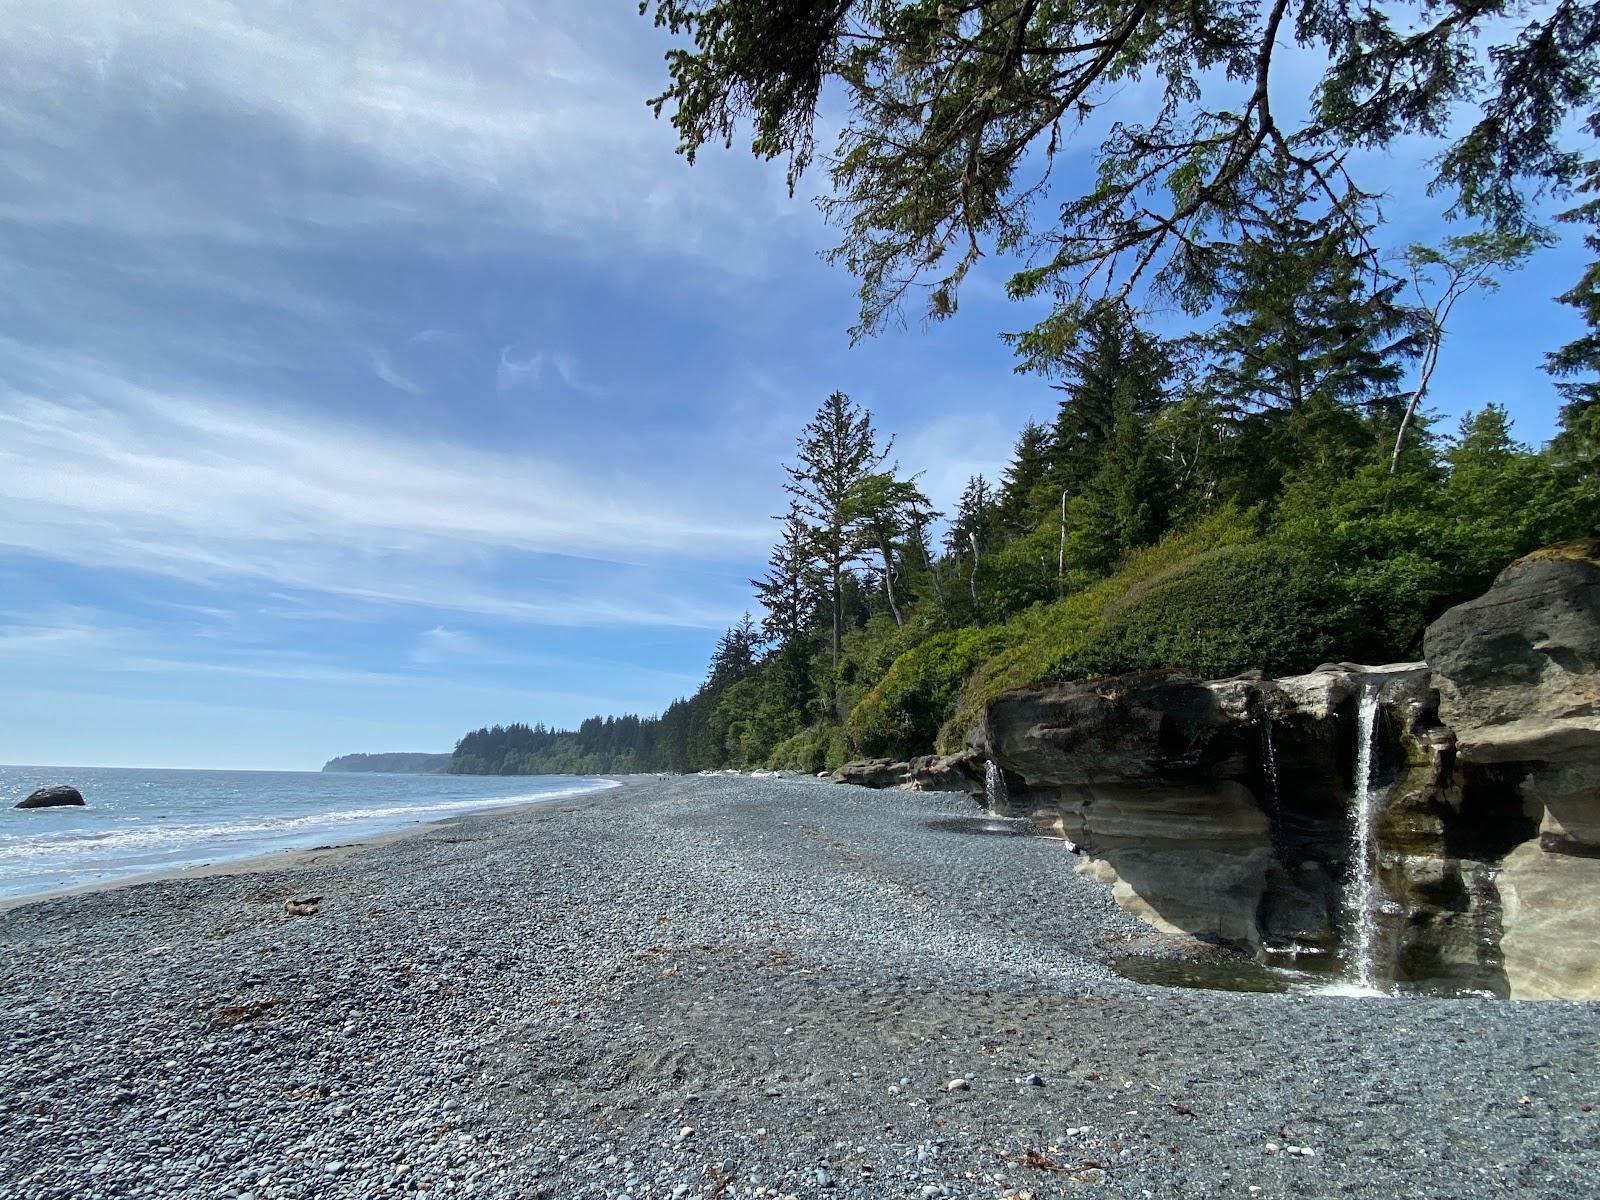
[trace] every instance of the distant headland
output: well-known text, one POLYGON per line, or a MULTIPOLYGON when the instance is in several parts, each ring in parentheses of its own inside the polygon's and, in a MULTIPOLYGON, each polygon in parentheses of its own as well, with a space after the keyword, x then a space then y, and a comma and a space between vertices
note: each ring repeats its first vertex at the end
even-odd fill
POLYGON ((358 772, 428 774, 446 772, 453 756, 448 753, 430 753, 397 752, 372 754, 357 753, 339 756, 331 759, 320 769, 324 772, 358 772))

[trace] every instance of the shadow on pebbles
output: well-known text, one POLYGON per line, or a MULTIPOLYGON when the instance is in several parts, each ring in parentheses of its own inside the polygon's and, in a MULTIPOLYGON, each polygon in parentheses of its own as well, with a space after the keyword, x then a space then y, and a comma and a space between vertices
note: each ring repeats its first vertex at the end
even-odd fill
POLYGON ((1587 1196, 1600 1169, 1595 1006, 1343 998, 1190 991, 1122 980, 1106 966, 1116 955, 1165 942, 1072 872, 1061 847, 976 815, 964 799, 842 788, 812 779, 689 778, 643 782, 561 806, 459 820, 316 867, 155 883, 38 903, 0 916, 0 1197, 354 1197, 419 1192, 497 1197, 770 1197, 1587 1196))

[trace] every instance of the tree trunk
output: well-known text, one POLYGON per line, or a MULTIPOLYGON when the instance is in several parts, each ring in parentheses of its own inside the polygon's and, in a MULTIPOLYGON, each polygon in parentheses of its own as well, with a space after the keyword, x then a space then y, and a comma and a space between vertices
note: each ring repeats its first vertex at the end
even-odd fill
POLYGON ((1405 411, 1400 419, 1400 429, 1395 436, 1395 453, 1389 455, 1389 475, 1400 475, 1400 451, 1405 450, 1405 435, 1427 390, 1427 380, 1434 378, 1434 367, 1438 362, 1438 343, 1440 339, 1440 328, 1435 325, 1427 331, 1427 346, 1422 348, 1422 361, 1416 372, 1416 389, 1411 394, 1411 403, 1405 406, 1405 411))
POLYGON ((831 603, 832 628, 831 633, 831 650, 833 666, 837 668, 841 650, 842 605, 841 582, 842 571, 840 565, 836 563, 832 564, 831 603))
POLYGON ((891 547, 886 542, 880 544, 880 550, 883 557, 885 570, 885 580, 887 596, 897 627, 903 627, 904 622, 898 605, 893 582, 893 567, 891 547))
POLYGON ((938 602, 943 607, 945 603, 945 597, 936 567, 928 552, 926 544, 919 536, 918 544, 938 602))
POLYGON ((1392 455, 1389 473, 1393 476, 1397 474, 1405 436, 1427 388, 1437 361, 1441 332, 1438 326, 1429 328, 1426 344, 1420 364, 1417 385, 1405 410, 1398 431, 1392 455))
POLYGON ((1066 536, 1067 501, 1068 494, 1065 488, 1062 493, 1061 504, 1060 534, 1058 556, 1058 583, 1064 576, 1064 560, 1066 536))
POLYGON ((971 597, 976 611, 978 604, 978 599, 976 587, 976 578, 980 557, 978 535, 974 532, 969 535, 973 553, 973 564, 969 582, 971 597))

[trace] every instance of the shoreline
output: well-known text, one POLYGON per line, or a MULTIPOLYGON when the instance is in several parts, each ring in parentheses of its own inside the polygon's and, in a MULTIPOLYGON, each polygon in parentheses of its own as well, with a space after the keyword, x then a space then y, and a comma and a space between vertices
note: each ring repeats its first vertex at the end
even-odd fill
POLYGON ((1117 908, 1103 886, 1075 874, 1059 842, 989 829, 965 798, 936 793, 868 792, 806 779, 637 777, 599 793, 429 822, 374 843, 319 852, 319 858, 62 896, 10 910, 0 928, 0 1150, 0 1194, 43 1200, 139 1195, 314 1200, 441 1192, 510 1200, 665 1200, 717 1193, 733 1200, 1035 1197, 1452 1195, 1586 1195, 1600 1162, 1600 1005, 1209 992, 1130 982, 1109 967, 1119 954, 1181 952, 1182 944, 1117 908), (312 890, 325 898, 315 914, 286 914, 282 900, 312 890))
POLYGON ((352 841, 309 847, 287 847, 218 861, 165 868, 0 898, 0 920, 18 908, 50 901, 163 882, 279 871, 292 871, 334 865, 359 852, 377 849, 462 820, 511 815, 568 801, 581 801, 601 797, 625 788, 630 776, 583 776, 609 785, 582 791, 537 798, 512 804, 488 805, 481 811, 464 811, 428 819, 352 841))

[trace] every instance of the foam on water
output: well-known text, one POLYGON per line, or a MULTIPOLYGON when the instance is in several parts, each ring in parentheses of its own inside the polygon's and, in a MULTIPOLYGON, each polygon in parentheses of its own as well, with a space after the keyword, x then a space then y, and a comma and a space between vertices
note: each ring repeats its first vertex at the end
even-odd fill
POLYGON ((502 778, 498 777, 0 767, 0 897, 26 895, 150 872, 250 857, 275 850, 312 847, 332 839, 359 840, 431 820, 522 804, 554 801, 614 786, 614 781, 567 776, 502 778), (18 811, 10 807, 34 787, 66 781, 83 790, 88 807, 18 811))

